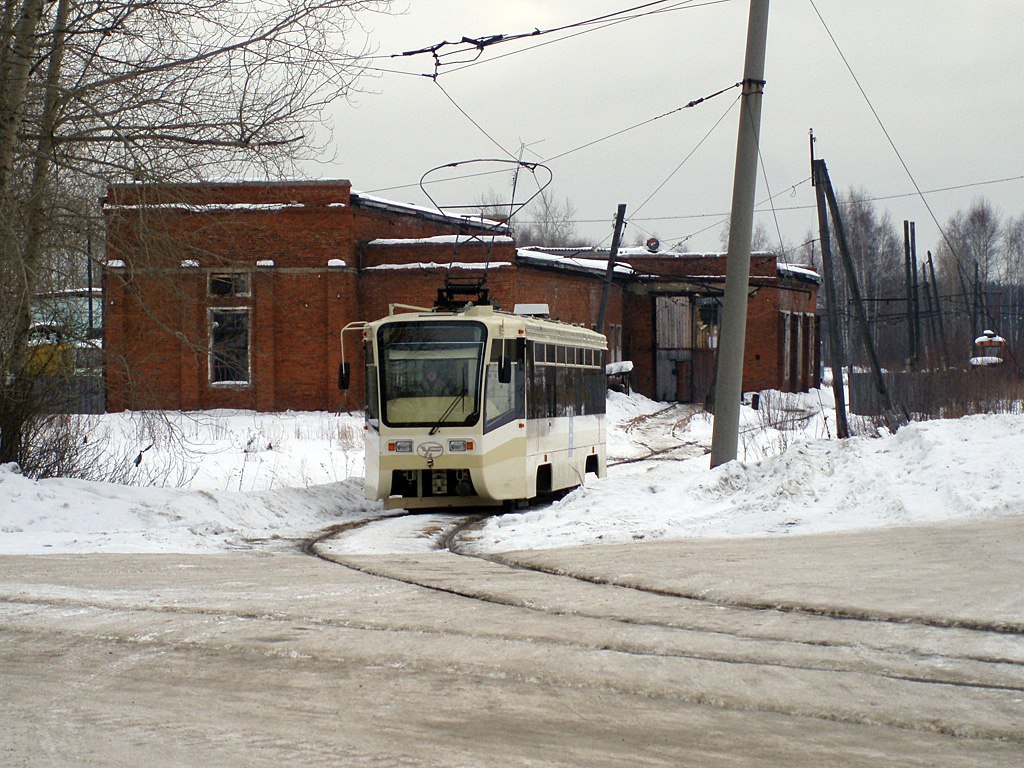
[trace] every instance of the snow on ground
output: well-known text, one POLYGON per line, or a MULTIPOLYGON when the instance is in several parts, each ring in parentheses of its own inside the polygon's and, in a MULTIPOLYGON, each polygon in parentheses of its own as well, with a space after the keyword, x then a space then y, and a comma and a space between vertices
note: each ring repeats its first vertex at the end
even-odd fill
POLYGON ((63 479, 32 481, 20 475, 14 465, 0 465, 0 554, 67 552, 213 552, 264 546, 267 540, 306 538, 329 525, 380 515, 380 505, 363 499, 363 417, 346 414, 312 413, 266 414, 242 411, 213 411, 198 413, 126 413, 87 417, 92 442, 106 445, 102 461, 129 474, 130 485, 63 479))
POLYGON ((955 420, 914 423, 885 438, 855 437, 845 441, 797 439, 779 454, 751 463, 732 462, 709 471, 707 458, 631 464, 547 507, 493 520, 484 529, 477 545, 486 551, 556 547, 582 543, 701 537, 705 538, 807 534, 1024 514, 1024 416, 984 415, 955 420))
MULTIPOLYGON (((894 435, 834 440, 834 408, 828 389, 797 396, 766 393, 758 410, 742 408, 739 460, 711 470, 701 448, 710 447, 712 419, 704 413, 691 416, 640 396, 609 393, 608 460, 636 459, 650 448, 688 443, 687 453, 612 466, 605 480, 587 479, 587 485, 554 504, 490 519, 474 543, 483 552, 670 538, 794 535, 1024 514, 1024 415, 990 415, 909 424, 894 435)), ((386 515, 380 504, 362 499, 362 421, 358 415, 318 413, 259 414, 251 412, 224 411, 193 414, 112 414, 89 418, 93 442, 106 446, 103 460, 122 469, 127 485, 64 479, 34 481, 22 476, 14 465, 0 466, 0 555, 70 552, 212 552, 289 545, 334 524, 386 515)), ((418 533, 429 520, 423 517, 350 539, 344 546, 366 552, 421 551, 432 545, 418 533)))

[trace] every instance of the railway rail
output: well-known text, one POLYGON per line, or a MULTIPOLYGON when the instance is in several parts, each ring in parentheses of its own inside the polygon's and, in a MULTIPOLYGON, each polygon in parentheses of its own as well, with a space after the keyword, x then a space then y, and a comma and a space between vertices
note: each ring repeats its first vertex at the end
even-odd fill
MULTIPOLYGON (((722 601, 687 593, 614 584, 582 574, 564 573, 529 565, 505 555, 478 555, 467 552, 464 541, 487 514, 453 515, 443 530, 433 532, 437 550, 428 554, 374 555, 349 554, 332 545, 338 538, 364 526, 387 525, 390 520, 366 521, 328 530, 303 545, 308 554, 369 575, 467 599, 550 616, 583 619, 613 628, 601 638, 601 650, 658 658, 670 657, 756 669, 839 675, 840 687, 873 679, 886 685, 943 687, 962 696, 1010 695, 1024 702, 1024 626, 956 626, 914 617, 847 615, 800 607, 722 601)), ((938 719, 915 721, 914 727, 944 733, 971 731, 969 726, 938 719)), ((567 636, 538 638, 537 642, 574 646, 583 642, 567 636)), ((874 715, 864 713, 839 715, 831 711, 824 717, 869 722, 874 715)), ((1024 743, 1024 734, 1010 729, 985 734, 1024 743)))

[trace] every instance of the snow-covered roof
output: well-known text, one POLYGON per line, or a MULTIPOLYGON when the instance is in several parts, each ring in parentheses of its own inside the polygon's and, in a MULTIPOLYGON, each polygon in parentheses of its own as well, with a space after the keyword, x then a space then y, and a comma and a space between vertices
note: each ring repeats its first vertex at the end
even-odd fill
POLYGON ((817 271, 807 266, 781 262, 777 262, 777 271, 782 275, 807 279, 819 284, 821 283, 821 277, 817 271))
POLYGON ((622 375, 620 374, 631 372, 634 368, 632 360, 625 360, 606 364, 605 369, 607 375, 622 375))
MULTIPOLYGON (((123 210, 160 209, 202 213, 237 211, 274 211, 286 209, 294 209, 306 207, 305 203, 294 202, 282 203, 213 203, 195 204, 180 202, 167 202, 163 203, 104 204, 104 210, 123 210)), ((344 204, 332 204, 332 208, 336 205, 344 206, 344 204)))
POLYGON ((476 215, 450 214, 438 209, 414 204, 404 203, 389 200, 365 193, 353 191, 351 195, 351 201, 353 205, 371 208, 376 208, 414 214, 423 217, 458 224, 470 224, 476 228, 484 227, 492 230, 496 233, 507 233, 509 229, 507 224, 489 219, 476 215))
MULTIPOLYGON (((590 246, 573 247, 555 247, 529 246, 517 250, 520 260, 546 262, 555 266, 574 267, 580 269, 606 271, 609 249, 590 246)), ((683 252, 670 249, 653 251, 644 246, 634 246, 618 249, 616 260, 616 272, 620 274, 643 275, 643 257, 690 259, 724 258, 727 254, 720 252, 683 252), (632 258, 636 263, 629 263, 632 258)), ((818 273, 810 267, 784 262, 776 262, 778 275, 810 280, 820 285, 821 279, 818 273)), ((725 279, 724 275, 699 275, 700 280, 725 279)), ((753 252, 753 256, 774 256, 768 252, 753 252)))
MULTIPOLYGON (((546 249, 542 251, 531 248, 519 248, 517 252, 517 261, 564 269, 581 270, 603 274, 607 271, 608 262, 607 257, 601 258, 595 257, 589 258, 582 255, 589 253, 593 255, 593 251, 574 249, 556 249, 566 253, 553 253, 546 249)), ((633 267, 616 259, 615 274, 632 275, 636 274, 633 267)))
MULTIPOLYGON (((359 207, 384 210, 416 216, 458 226, 469 225, 476 229, 488 229, 501 234, 507 234, 509 229, 507 224, 482 217, 478 215, 453 214, 434 208, 390 200, 361 192, 351 191, 349 195, 350 204, 340 201, 328 202, 305 202, 294 200, 279 202, 222 202, 192 203, 181 201, 118 203, 104 203, 104 209, 108 211, 128 211, 145 209, 154 210, 160 209, 194 213, 210 213, 251 211, 262 212, 313 207, 344 208, 350 205, 359 207)), ((286 186, 290 185, 297 186, 316 185, 321 182, 288 182, 286 186)), ((195 184, 185 188, 202 188, 204 184, 195 184)), ((250 182, 240 182, 229 186, 243 186, 250 182)), ((225 184, 210 184, 216 188, 225 184)))
POLYGON ((442 244, 464 244, 474 242, 481 242, 485 244, 504 243, 512 243, 514 239, 506 235, 464 235, 443 235, 420 238, 382 238, 370 241, 369 245, 419 245, 442 244))
POLYGON ((364 268, 364 271, 405 270, 447 269, 452 268, 470 270, 485 270, 512 266, 511 262, 505 261, 493 261, 489 262, 448 262, 440 263, 434 262, 400 263, 381 264, 364 268))

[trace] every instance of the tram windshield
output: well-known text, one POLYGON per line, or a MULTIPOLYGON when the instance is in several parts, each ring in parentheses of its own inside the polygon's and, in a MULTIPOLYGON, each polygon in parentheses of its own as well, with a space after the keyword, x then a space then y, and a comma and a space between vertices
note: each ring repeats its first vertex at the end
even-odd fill
POLYGON ((486 339, 486 328, 480 322, 453 321, 388 323, 379 329, 377 338, 382 421, 389 426, 398 427, 459 425, 467 426, 478 422, 483 353, 486 339))

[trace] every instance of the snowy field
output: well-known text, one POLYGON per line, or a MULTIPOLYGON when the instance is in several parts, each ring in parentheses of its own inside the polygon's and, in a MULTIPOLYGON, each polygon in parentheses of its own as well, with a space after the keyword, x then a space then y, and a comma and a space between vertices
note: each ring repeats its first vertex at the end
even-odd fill
MULTIPOLYGON (((739 460, 709 471, 711 416, 675 409, 671 421, 639 418, 667 407, 642 397, 609 393, 609 462, 616 462, 605 480, 593 480, 555 504, 490 519, 475 543, 484 552, 659 539, 782 536, 1022 515, 1024 504, 1024 415, 987 415, 912 424, 890 435, 835 440, 831 392, 825 389, 797 396, 766 393, 759 411, 743 407, 739 460), (671 447, 654 461, 625 461, 671 447)), ((333 524, 385 515, 379 504, 362 499, 362 420, 358 414, 205 412, 190 414, 116 414, 90 418, 89 433, 105 450, 105 461, 130 469, 130 485, 60 479, 33 481, 21 476, 14 465, 0 466, 0 554, 91 552, 217 552, 290 546, 333 524)), ((347 546, 370 552, 423 550, 431 545, 415 535, 419 526, 404 525, 350 540, 347 546)))

